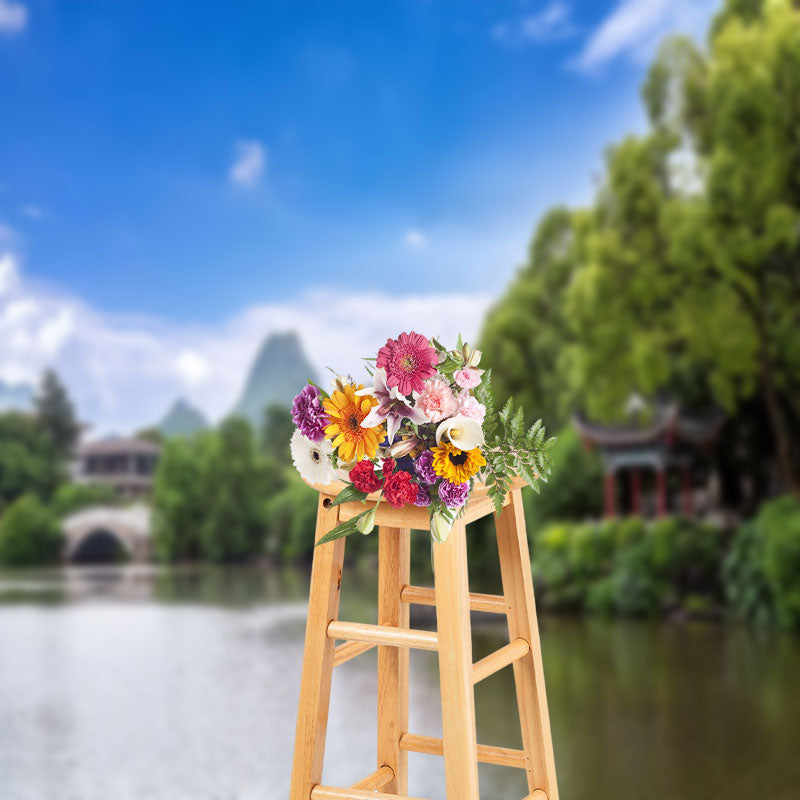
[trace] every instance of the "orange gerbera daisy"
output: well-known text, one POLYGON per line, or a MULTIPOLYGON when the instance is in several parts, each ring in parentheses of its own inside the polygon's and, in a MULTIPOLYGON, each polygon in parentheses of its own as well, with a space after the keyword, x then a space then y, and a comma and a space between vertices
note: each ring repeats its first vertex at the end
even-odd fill
POLYGON ((375 456, 378 445, 384 438, 384 424, 367 428, 361 426, 361 422, 366 418, 373 406, 377 405, 377 399, 372 396, 356 396, 356 392, 364 388, 363 385, 345 385, 342 390, 335 390, 329 398, 324 399, 323 406, 331 421, 324 429, 325 437, 332 440, 332 446, 338 449, 339 462, 349 462, 362 459, 365 455, 372 460, 375 456))

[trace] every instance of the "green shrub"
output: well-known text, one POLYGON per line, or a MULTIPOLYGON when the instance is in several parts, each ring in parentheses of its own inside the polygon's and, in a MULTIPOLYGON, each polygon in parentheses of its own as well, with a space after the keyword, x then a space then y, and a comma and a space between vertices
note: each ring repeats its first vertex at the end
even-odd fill
POLYGON ((56 516, 60 518, 87 507, 95 505, 118 505, 121 501, 119 493, 114 487, 104 484, 82 484, 64 483, 57 488, 50 503, 50 507, 56 516))
POLYGON ((725 561, 723 571, 725 594, 729 609, 734 616, 760 624, 776 622, 785 627, 800 628, 800 501, 788 495, 764 504, 756 517, 740 526, 735 535, 725 561))
POLYGON ((304 482, 293 468, 287 470, 287 485, 279 492, 271 496, 265 505, 265 518, 267 522, 266 549, 268 554, 293 559, 310 556, 313 550, 318 500, 318 493, 304 482))
POLYGON ((57 519, 34 495, 24 495, 8 506, 0 520, 0 563, 10 566, 28 566, 54 563, 59 561, 63 545, 63 537, 57 519))

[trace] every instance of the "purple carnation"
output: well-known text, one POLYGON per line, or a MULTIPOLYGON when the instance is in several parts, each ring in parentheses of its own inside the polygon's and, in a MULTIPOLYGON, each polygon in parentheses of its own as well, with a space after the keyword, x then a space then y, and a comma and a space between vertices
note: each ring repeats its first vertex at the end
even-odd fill
POLYGON ((464 505, 468 497, 470 490, 470 486, 469 482, 459 483, 454 483, 443 479, 439 485, 438 490, 439 496, 448 508, 458 508, 464 505))
POLYGON ((295 424, 308 439, 315 442, 321 441, 324 437, 324 427, 329 424, 329 419, 322 406, 320 389, 310 384, 304 387, 294 399, 292 409, 292 417, 295 424))
POLYGON ((418 483, 417 488, 417 496, 414 502, 415 505, 421 507, 426 507, 431 505, 431 499, 428 488, 418 483))
POLYGON ((438 477, 434 471, 432 466, 433 462, 433 452, 429 449, 422 452, 416 459, 414 463, 414 468, 416 473, 420 480, 429 485, 433 484, 437 481, 438 477))

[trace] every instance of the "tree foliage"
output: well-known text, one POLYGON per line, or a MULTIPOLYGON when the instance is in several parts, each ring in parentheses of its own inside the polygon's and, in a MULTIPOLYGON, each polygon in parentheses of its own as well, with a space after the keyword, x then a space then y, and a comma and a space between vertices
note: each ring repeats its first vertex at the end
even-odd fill
POLYGON ((591 208, 570 211, 560 207, 546 215, 535 234, 527 262, 508 292, 488 317, 481 343, 494 365, 500 397, 513 393, 562 422, 569 410, 577 408, 602 421, 620 417, 631 391, 651 398, 666 392, 686 407, 723 407, 738 431, 759 427, 760 435, 745 458, 747 469, 760 470, 759 458, 775 456, 784 486, 800 492, 800 347, 796 333, 800 326, 800 24, 800 9, 788 0, 765 2, 727 2, 713 25, 705 53, 685 39, 669 39, 660 50, 642 90, 651 125, 648 134, 628 137, 608 149, 603 179, 591 208))
POLYGON ((29 494, 18 498, 6 510, 0 520, 0 563, 9 566, 28 566, 55 563, 60 559, 63 542, 63 537, 57 519, 47 507, 34 495, 29 494))
POLYGON ((35 410, 39 423, 52 444, 55 455, 64 459, 68 458, 71 454, 79 433, 80 427, 76 419, 73 405, 64 386, 53 370, 46 370, 43 375, 39 390, 35 400, 35 410))
POLYGON ((153 500, 154 507, 156 551, 162 559, 172 561, 200 559, 221 563, 242 561, 263 553, 267 526, 265 499, 283 488, 286 479, 282 468, 259 453, 251 426, 244 419, 232 418, 222 423, 218 430, 201 433, 191 439, 171 438, 165 445, 156 475, 153 500))

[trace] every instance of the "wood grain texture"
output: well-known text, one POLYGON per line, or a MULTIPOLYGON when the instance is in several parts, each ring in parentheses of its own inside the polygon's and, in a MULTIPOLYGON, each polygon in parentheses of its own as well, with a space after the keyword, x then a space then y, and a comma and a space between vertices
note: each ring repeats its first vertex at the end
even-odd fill
POLYGON ((438 646, 438 637, 436 632, 422 630, 375 625, 342 621, 334 621, 327 627, 327 635, 329 639, 341 639, 372 643, 378 645, 390 645, 396 647, 410 647, 427 650, 436 650, 438 646))
POLYGON ((345 789, 329 786, 317 785, 312 790, 310 796, 311 800, 422 800, 419 798, 414 798, 393 794, 353 789, 345 789))
MULTIPOLYGON (((488 763, 522 769, 526 769, 526 757, 524 751, 510 748, 477 744, 478 761, 482 763, 488 763)), ((400 748, 413 752, 442 756, 444 751, 442 738, 425 736, 414 734, 407 734, 401 737, 400 748)))
POLYGON ((443 751, 445 766, 446 790, 448 800, 479 800, 474 696, 472 678, 472 652, 465 524, 457 519, 445 543, 433 543, 436 609, 439 638, 439 664, 443 729, 443 751))
POLYGON ((353 641, 349 641, 335 647, 334 653, 333 664, 334 668, 372 649, 375 645, 370 643, 353 641))
POLYGON ((507 603, 507 615, 510 641, 521 638, 529 642, 530 650, 526 656, 514 662, 514 673, 522 733, 523 747, 528 757, 527 776, 529 791, 542 790, 549 800, 558 800, 558 791, 536 611, 521 491, 517 489, 512 492, 511 501, 495 519, 503 588, 507 603))
POLYGON ((380 767, 374 772, 350 786, 351 789, 371 791, 383 791, 394 779, 395 773, 389 766, 385 765, 380 767))
POLYGON ((517 638, 474 664, 473 669, 473 683, 478 683, 501 669, 515 662, 529 653, 530 648, 529 644, 525 639, 517 638))
MULTIPOLYGON (((502 614, 506 614, 506 602, 504 596, 478 593, 469 593, 470 610, 482 612, 502 614)), ((405 585, 401 591, 401 598, 404 603, 432 606, 436 605, 434 588, 405 585)))
MULTIPOLYGON (((325 636, 329 623, 336 618, 338 611, 345 539, 339 539, 314 549, 302 672, 289 800, 308 800, 313 786, 321 781, 329 705, 334 652, 334 641, 325 636)), ((325 508, 325 495, 320 495, 317 515, 316 540, 338 525, 338 507, 325 508)))
MULTIPOLYGON (((408 731, 409 677, 409 650, 405 647, 400 648, 382 645, 378 647, 378 698, 377 763, 379 767, 386 765, 393 771, 392 780, 384 787, 386 791, 404 795, 408 790, 408 755, 399 746, 400 736, 408 731)), ((401 601, 401 589, 410 579, 410 530, 406 528, 392 528, 380 526, 379 533, 378 618, 378 625, 409 629, 409 606, 401 601)))

